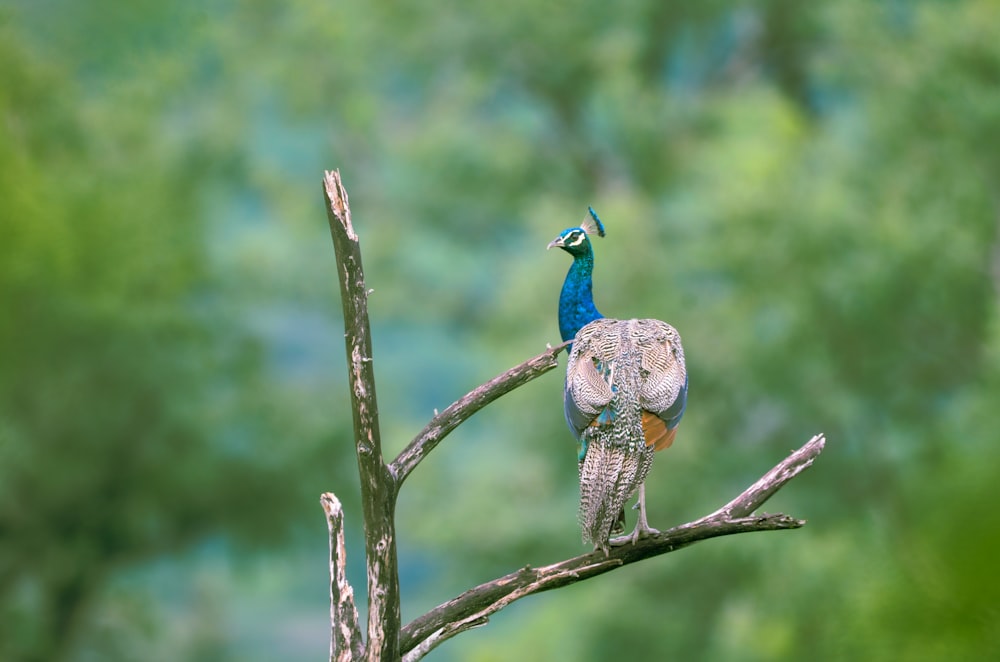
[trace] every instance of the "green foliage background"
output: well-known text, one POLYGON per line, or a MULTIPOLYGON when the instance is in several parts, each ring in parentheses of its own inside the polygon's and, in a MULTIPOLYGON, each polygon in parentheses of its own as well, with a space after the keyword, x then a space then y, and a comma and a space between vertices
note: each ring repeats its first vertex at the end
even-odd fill
MULTIPOLYGON (((703 660, 982 660, 1000 648, 997 404, 1000 400, 1000 5, 990 0, 899 2, 506 2, 352 2, 220 0, 199 3, 8 1, 0 6, 0 654, 4 660, 315 660, 327 654, 326 532, 317 495, 331 489, 346 503, 352 583, 364 594, 361 530, 333 256, 319 187, 323 168, 342 169, 367 265, 385 451, 392 457, 438 408, 558 339, 554 306, 569 257, 544 251, 545 243, 595 205, 609 229, 597 250, 596 300, 606 316, 666 318, 683 333, 692 381, 689 407, 676 446, 659 457, 648 484, 651 523, 664 528, 710 512, 818 430, 830 441, 818 464, 768 506, 810 520, 802 531, 718 540, 521 602, 432 653, 434 660, 680 659, 703 660)), ((401 576, 406 620, 497 574, 578 554, 574 447, 561 417, 561 378, 556 371, 490 406, 449 438, 407 482, 399 503, 401 576)))

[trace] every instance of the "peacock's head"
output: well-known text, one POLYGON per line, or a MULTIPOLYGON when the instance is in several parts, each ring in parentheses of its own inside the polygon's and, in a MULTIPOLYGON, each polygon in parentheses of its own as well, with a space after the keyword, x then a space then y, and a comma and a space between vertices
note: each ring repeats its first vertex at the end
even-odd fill
POLYGON ((588 235, 596 233, 600 238, 605 236, 604 226, 592 207, 588 207, 589 217, 585 218, 580 226, 568 228, 560 233, 553 241, 548 244, 547 249, 558 246, 575 257, 588 254, 592 251, 588 235))

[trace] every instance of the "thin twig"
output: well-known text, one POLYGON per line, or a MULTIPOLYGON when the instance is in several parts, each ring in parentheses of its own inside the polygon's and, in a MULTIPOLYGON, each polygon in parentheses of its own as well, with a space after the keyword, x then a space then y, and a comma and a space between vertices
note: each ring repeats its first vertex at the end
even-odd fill
MULTIPOLYGON (((417 618, 403 628, 400 640, 401 651, 409 661, 416 660, 447 639, 467 629, 485 623, 489 616, 513 601, 534 593, 549 590, 588 579, 631 563, 674 551, 705 539, 755 531, 791 529, 803 526, 806 522, 782 514, 735 517, 726 514, 721 509, 708 517, 641 539, 637 543, 611 547, 608 555, 596 550, 546 567, 535 569, 528 567, 473 588, 417 618)), ((799 450, 793 453, 730 503, 749 513, 758 508, 774 493, 809 465, 823 449, 825 441, 822 435, 817 435, 799 450)))
POLYGON ((341 503, 333 493, 323 493, 320 500, 327 517, 330 543, 330 573, 331 627, 330 656, 331 662, 350 662, 362 658, 364 645, 360 631, 358 614, 354 600, 353 589, 347 580, 346 569, 346 553, 343 526, 343 513, 341 503))
POLYGON ((550 347, 540 354, 514 367, 471 391, 435 416, 431 420, 390 465, 390 469, 395 477, 398 485, 402 483, 419 463, 454 429, 482 408, 512 390, 536 378, 558 366, 557 354, 570 342, 565 342, 555 347, 550 347))
POLYGON ((368 620, 366 654, 368 661, 399 659, 398 634, 401 621, 397 554, 394 517, 396 484, 382 457, 367 302, 368 292, 364 279, 359 240, 352 225, 349 202, 338 171, 325 172, 324 189, 328 216, 337 262, 344 322, 356 451, 359 469, 365 534, 368 583, 368 620))

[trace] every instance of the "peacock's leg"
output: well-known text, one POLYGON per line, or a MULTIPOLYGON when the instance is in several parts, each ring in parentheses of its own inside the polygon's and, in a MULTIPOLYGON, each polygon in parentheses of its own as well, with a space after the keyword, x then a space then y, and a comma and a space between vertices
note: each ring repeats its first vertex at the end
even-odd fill
POLYGON ((661 532, 649 526, 647 520, 645 504, 645 487, 644 482, 640 484, 639 493, 639 516, 636 528, 633 534, 634 541, 639 537, 650 535, 655 535, 661 532))
POLYGON ((639 488, 639 498, 638 503, 639 515, 637 523, 632 533, 627 535, 609 540, 610 545, 617 546, 623 545, 628 543, 635 544, 640 538, 658 534, 659 531, 649 526, 646 515, 645 504, 645 490, 643 481, 639 488))

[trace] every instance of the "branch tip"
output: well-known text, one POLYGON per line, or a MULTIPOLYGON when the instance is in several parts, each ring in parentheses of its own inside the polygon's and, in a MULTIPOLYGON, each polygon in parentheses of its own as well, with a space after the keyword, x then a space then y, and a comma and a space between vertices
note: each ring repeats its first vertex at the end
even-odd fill
POLYGON ((339 169, 324 172, 324 189, 329 209, 341 224, 348 238, 352 241, 357 242, 358 238, 352 226, 348 195, 343 185, 339 169))
POLYGON ((335 517, 342 516, 342 506, 340 500, 332 493, 329 492, 321 494, 320 501, 322 506, 328 517, 335 517))

